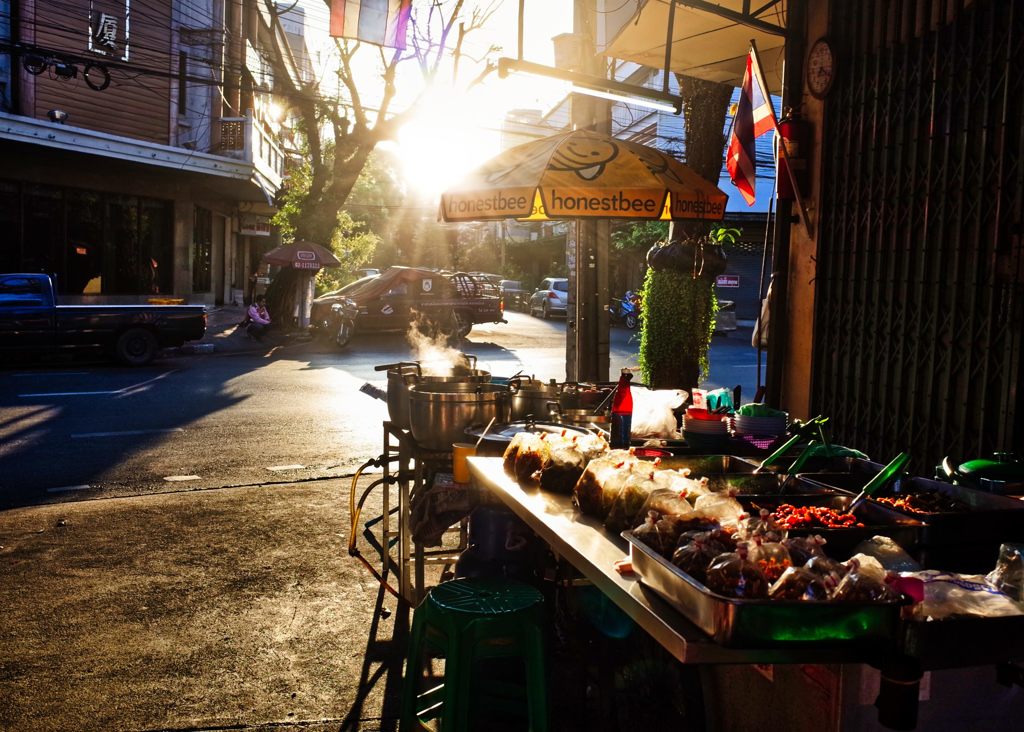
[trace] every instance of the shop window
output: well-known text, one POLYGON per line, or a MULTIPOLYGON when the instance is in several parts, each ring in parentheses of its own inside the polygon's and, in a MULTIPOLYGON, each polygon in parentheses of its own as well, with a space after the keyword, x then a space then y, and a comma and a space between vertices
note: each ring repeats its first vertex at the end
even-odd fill
POLYGON ((104 207, 102 197, 94 192, 74 190, 68 192, 67 201, 66 271, 60 282, 62 292, 76 294, 98 294, 103 292, 104 216, 104 207))
POLYGON ((106 201, 106 224, 108 252, 114 256, 107 258, 105 270, 113 277, 113 286, 107 290, 117 294, 136 294, 143 291, 140 286, 139 228, 138 199, 133 197, 109 196, 106 201))
POLYGON ((16 184, 0 181, 0 232, 4 232, 0 236, 0 272, 15 272, 21 270, 21 242, 20 189, 16 184))
POLYGON ((168 202, 143 199, 140 206, 140 232, 141 292, 149 294, 166 294, 173 293, 173 206, 168 202))
POLYGON ((193 276, 193 292, 200 293, 210 292, 212 287, 212 256, 213 216, 211 211, 200 207, 196 207, 195 214, 193 236, 192 270, 193 276))
POLYGON ((63 208, 63 192, 59 189, 51 187, 30 185, 25 187, 22 213, 23 231, 22 270, 29 272, 41 272, 51 274, 57 279, 58 287, 62 288, 62 276, 64 272, 63 249, 62 243, 64 231, 63 208))

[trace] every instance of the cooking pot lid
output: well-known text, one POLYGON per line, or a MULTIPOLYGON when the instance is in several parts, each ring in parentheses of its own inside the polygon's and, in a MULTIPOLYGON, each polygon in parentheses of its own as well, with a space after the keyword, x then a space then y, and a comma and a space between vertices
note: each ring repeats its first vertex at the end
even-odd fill
MULTIPOLYGON (((501 442, 505 443, 510 442, 515 435, 521 432, 543 432, 557 434, 566 431, 582 434, 589 434, 585 428, 551 422, 517 421, 512 423, 494 424, 484 437, 485 441, 501 442)), ((473 425, 465 430, 466 434, 478 440, 486 425, 473 425)))

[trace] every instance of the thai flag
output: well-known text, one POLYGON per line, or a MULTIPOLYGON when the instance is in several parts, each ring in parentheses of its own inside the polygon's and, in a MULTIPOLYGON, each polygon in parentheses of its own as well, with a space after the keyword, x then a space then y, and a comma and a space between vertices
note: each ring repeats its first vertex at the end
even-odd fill
POLYGON ((413 0, 332 0, 330 18, 330 36, 335 37, 351 38, 377 45, 399 49, 406 48, 407 26, 413 0))
POLYGON ((760 71, 758 60, 752 48, 748 55, 746 67, 729 145, 726 163, 730 178, 740 191, 749 205, 753 205, 755 198, 755 139, 765 133, 776 129, 776 120, 770 97, 762 85, 763 76, 760 71))

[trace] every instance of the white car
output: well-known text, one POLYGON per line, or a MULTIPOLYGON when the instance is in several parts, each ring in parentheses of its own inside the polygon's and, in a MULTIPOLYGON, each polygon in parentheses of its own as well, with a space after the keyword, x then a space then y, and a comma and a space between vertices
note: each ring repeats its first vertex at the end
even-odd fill
POLYGON ((565 315, 567 311, 568 287, 568 278, 546 278, 541 282, 539 287, 530 298, 529 309, 531 315, 539 315, 546 319, 553 314, 565 315))

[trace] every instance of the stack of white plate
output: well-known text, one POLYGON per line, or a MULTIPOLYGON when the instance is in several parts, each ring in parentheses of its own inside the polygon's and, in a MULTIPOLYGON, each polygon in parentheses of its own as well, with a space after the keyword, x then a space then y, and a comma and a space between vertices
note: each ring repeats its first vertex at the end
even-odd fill
POLYGON ((684 416, 684 421, 683 430, 686 432, 711 436, 724 436, 728 434, 728 424, 725 418, 716 420, 692 418, 688 416, 684 416))
POLYGON ((738 415, 733 418, 733 431, 739 435, 756 435, 771 436, 783 434, 786 430, 788 423, 788 415, 784 415, 759 417, 738 415))

